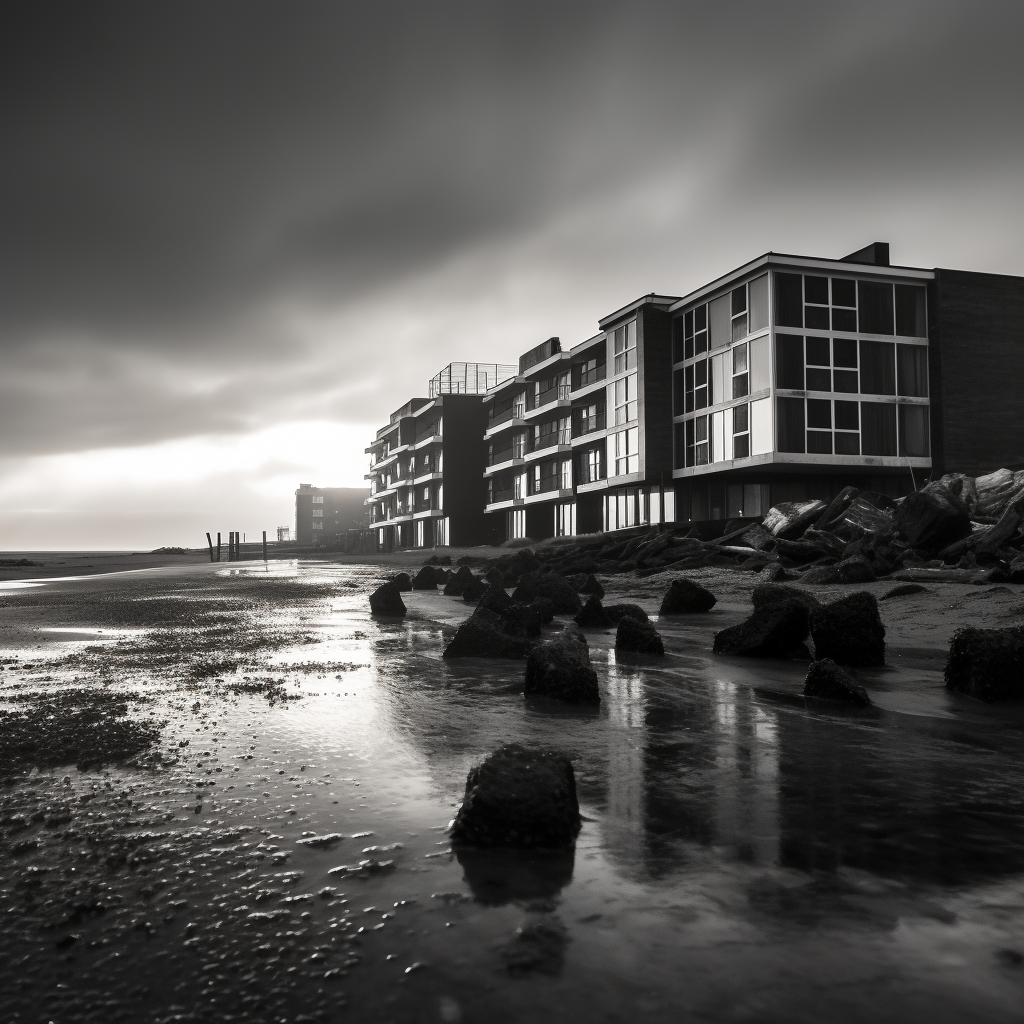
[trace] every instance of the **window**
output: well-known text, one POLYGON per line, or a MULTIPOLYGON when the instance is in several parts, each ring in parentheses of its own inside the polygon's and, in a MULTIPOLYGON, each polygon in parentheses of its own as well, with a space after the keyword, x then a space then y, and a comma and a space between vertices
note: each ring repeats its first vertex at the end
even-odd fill
POLYGON ((323 530, 323 522, 313 522, 312 527, 315 530, 323 530))
POLYGON ((711 404, 711 400, 708 376, 708 360, 704 359, 697 362, 692 366, 694 373, 694 394, 693 409, 701 409, 706 408, 711 404))
POLYGON ((832 343, 833 351, 833 384, 835 392, 855 394, 859 392, 859 376, 857 371, 858 361, 858 346, 856 340, 834 338, 832 343))
POLYGON ((513 398, 513 419, 520 419, 524 417, 526 408, 526 392, 521 392, 513 398))
POLYGON ((857 327, 856 298, 856 282, 850 279, 835 278, 831 279, 832 304, 832 331, 856 332, 857 327))
POLYGON ((525 447, 526 435, 522 433, 513 434, 512 443, 512 458, 517 459, 524 458, 525 452, 525 447))
POLYGON ((556 505, 555 512, 555 532, 556 536, 571 536, 576 534, 576 507, 575 503, 565 503, 556 505))
POLYGON ((806 412, 807 420, 807 452, 811 454, 832 454, 832 404, 830 400, 808 399, 806 412))
POLYGON ((614 417, 613 421, 615 425, 633 421, 637 419, 637 374, 634 373, 613 383, 611 387, 613 394, 614 417))
POLYGON ((324 496, 314 496, 310 499, 312 504, 324 504, 324 496))
POLYGON ((888 395, 896 395, 895 362, 895 347, 894 343, 861 340, 859 344, 860 352, 860 374, 861 392, 865 394, 888 395))
POLYGON ((627 324, 615 329, 613 338, 614 360, 614 373, 616 374, 628 371, 636 366, 636 321, 632 320, 627 324))
POLYGON ((686 313, 684 317, 684 358, 688 359, 708 351, 707 316, 707 304, 703 304, 686 313))
POLYGON ((541 464, 536 464, 533 468, 533 486, 532 493, 536 494, 541 492, 541 464))
MULTIPOLYGON (((672 321, 672 341, 673 363, 683 362, 685 356, 685 343, 686 339, 685 330, 686 317, 690 318, 690 323, 692 324, 692 312, 683 317, 678 317, 672 321)), ((691 325, 689 337, 692 340, 692 327, 691 325)))
POLYGON ((733 455, 734 459, 748 458, 750 453, 749 416, 749 404, 744 404, 733 407, 733 455))
POLYGON ((897 405, 885 403, 862 402, 860 410, 861 414, 861 440, 862 454, 868 456, 892 456, 897 454, 896 434, 897 420, 897 405))
POLYGON ((731 334, 731 340, 736 341, 740 340, 748 335, 747 292, 746 284, 732 290, 731 297, 731 311, 732 315, 731 334))
POLYGON ((803 328, 803 300, 802 277, 798 274, 775 272, 775 317, 777 326, 803 328))
POLYGON ((803 337, 781 334, 776 336, 776 387, 794 390, 804 390, 804 364, 803 337))
POLYGON ((639 472, 638 437, 638 428, 633 428, 609 435, 608 441, 610 476, 619 476, 639 472))
POLYGON ((315 517, 323 517, 323 509, 313 509, 311 514, 315 517))
POLYGON ((746 397, 749 393, 748 347, 745 343, 732 348, 732 398, 746 397))
POLYGON ((859 402, 835 400, 834 405, 834 423, 835 427, 834 444, 835 455, 860 455, 859 418, 859 402))
POLYGON ((525 497, 527 493, 527 484, 528 478, 526 473, 519 473, 514 476, 514 484, 513 497, 516 499, 521 499, 525 497))
POLYGON ((893 284, 870 281, 858 281, 858 308, 860 333, 887 335, 894 335, 893 284))
POLYGON ((572 461, 568 459, 561 461, 560 480, 560 489, 571 489, 573 485, 572 476, 572 461))
POLYGON ((829 299, 829 278, 809 275, 804 275, 804 326, 810 329, 819 329, 828 330, 830 322, 829 299))
POLYGON ((602 462, 602 448, 592 448, 581 454, 579 460, 581 483, 588 483, 603 479, 602 462))
POLYGON ((928 397, 928 388, 927 350, 924 346, 916 345, 897 344, 897 395, 909 397, 928 397))
POLYGON ((768 308, 769 304, 768 275, 765 274, 749 283, 748 287, 749 305, 748 330, 752 334, 769 326, 768 308))
POLYGON ((727 293, 708 303, 709 341, 710 349, 718 349, 730 344, 732 340, 731 313, 732 303, 731 294, 727 293))
POLYGON ((895 285, 895 332, 897 336, 912 337, 926 337, 925 316, 925 288, 917 286, 895 285))
POLYGON ((800 398, 778 397, 776 401, 777 423, 777 437, 778 451, 786 453, 805 453, 805 431, 804 400, 800 398))
POLYGON ((829 338, 806 337, 806 390, 832 392, 832 383, 830 350, 831 348, 829 338))
POLYGON ((711 460, 710 442, 707 416, 700 416, 685 422, 685 430, 686 466, 708 465, 711 460))
POLYGON ((928 457, 930 453, 929 436, 929 410, 927 406, 915 405, 899 405, 898 410, 899 434, 899 456, 920 457, 928 457))
POLYGON ((514 510, 509 513, 509 531, 511 539, 520 539, 526 537, 526 517, 525 510, 514 510))
POLYGON ((566 445, 571 443, 571 418, 567 416, 560 418, 557 422, 557 430, 558 434, 557 441, 558 445, 566 445))

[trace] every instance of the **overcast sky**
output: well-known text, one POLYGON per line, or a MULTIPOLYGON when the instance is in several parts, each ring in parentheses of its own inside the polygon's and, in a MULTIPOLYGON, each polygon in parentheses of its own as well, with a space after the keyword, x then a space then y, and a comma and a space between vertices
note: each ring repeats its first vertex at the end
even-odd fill
POLYGON ((594 334, 598 318, 647 291, 681 294, 768 250, 838 257, 875 240, 890 241, 894 263, 1024 274, 1020 45, 1024 5, 970 2, 609 4, 188 3, 21 4, 4 7, 0 68, 0 360, 0 548, 8 550, 196 546, 207 529, 257 531, 291 524, 297 483, 362 487, 366 445, 377 426, 451 360, 508 361, 553 334, 571 345, 594 334))

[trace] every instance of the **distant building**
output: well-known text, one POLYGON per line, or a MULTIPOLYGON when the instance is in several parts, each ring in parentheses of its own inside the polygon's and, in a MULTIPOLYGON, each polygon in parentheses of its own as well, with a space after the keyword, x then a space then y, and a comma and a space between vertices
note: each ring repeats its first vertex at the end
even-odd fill
MULTIPOLYGON (((363 529, 366 524, 364 502, 368 492, 365 488, 321 488, 303 482, 295 492, 295 539, 300 546, 335 546, 343 543, 349 529, 363 529)), ((279 540, 282 529, 287 533, 287 528, 279 528, 279 540)))
POLYGON ((279 543, 286 542, 290 542, 291 538, 291 528, 280 526, 277 529, 277 540, 279 543))

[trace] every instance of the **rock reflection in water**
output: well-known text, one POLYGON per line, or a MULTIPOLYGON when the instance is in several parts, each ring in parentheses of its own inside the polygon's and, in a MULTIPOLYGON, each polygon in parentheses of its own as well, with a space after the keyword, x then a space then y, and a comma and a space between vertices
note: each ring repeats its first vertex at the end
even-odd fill
POLYGON ((479 902, 489 906, 500 906, 516 901, 551 901, 572 881, 575 859, 575 849, 559 850, 527 850, 455 848, 456 857, 464 872, 464 879, 479 902))

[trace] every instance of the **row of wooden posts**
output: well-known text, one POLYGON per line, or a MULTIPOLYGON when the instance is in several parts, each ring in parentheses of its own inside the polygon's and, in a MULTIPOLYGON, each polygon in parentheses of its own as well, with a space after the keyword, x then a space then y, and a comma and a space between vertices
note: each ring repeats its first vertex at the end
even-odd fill
MULTIPOLYGON (((237 531, 231 531, 228 536, 227 561, 241 560, 241 533, 237 531)), ((211 562, 221 562, 222 536, 218 531, 215 548, 210 532, 206 533, 208 542, 211 562)), ((268 561, 267 532, 262 531, 262 556, 264 561, 268 561)))

